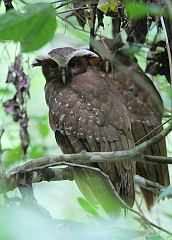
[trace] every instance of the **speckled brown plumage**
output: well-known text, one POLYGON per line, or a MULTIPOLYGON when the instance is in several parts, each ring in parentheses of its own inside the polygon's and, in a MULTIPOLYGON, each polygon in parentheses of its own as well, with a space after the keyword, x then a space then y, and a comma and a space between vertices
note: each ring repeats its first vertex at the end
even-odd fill
MULTIPOLYGON (((62 75, 59 67, 53 70, 49 70, 49 62, 53 60, 46 59, 41 61, 40 65, 42 65, 44 75, 46 79, 45 91, 46 101, 49 107, 49 119, 51 127, 55 133, 57 143, 64 153, 77 153, 83 150, 90 151, 114 151, 127 149, 133 146, 133 141, 131 131, 131 125, 127 109, 126 108, 123 99, 111 84, 95 72, 92 68, 88 68, 85 72, 76 70, 72 77, 70 73, 70 60, 67 69, 68 73, 66 85, 62 81, 62 75)), ((100 164, 94 165, 109 175, 112 182, 119 195, 131 206, 133 206, 135 193, 134 186, 135 163, 128 161, 123 161, 116 163, 100 164)), ((89 55, 77 58, 75 66, 72 62, 72 68, 77 67, 81 69, 84 64, 88 64, 89 55), (82 66, 76 63, 82 59, 82 66)), ((74 174, 77 174, 88 170, 82 169, 74 168, 74 174)))
MULTIPOLYGON (((132 125, 132 132, 135 144, 146 135, 156 128, 157 126, 161 125, 162 117, 163 113, 158 110, 163 108, 161 98, 158 92, 151 81, 144 72, 135 61, 132 61, 132 65, 130 60, 127 56, 117 55, 115 56, 119 64, 130 64, 130 68, 132 66, 132 70, 136 72, 140 77, 153 86, 154 92, 157 96, 161 105, 159 109, 156 108, 155 104, 152 99, 144 89, 138 86, 137 82, 133 80, 130 74, 127 75, 120 71, 114 66, 113 73, 113 77, 111 72, 107 74, 103 73, 102 68, 102 64, 99 73, 101 75, 103 74, 104 79, 109 82, 115 86, 123 96, 126 102, 127 108, 129 112, 132 125)), ((168 167, 167 165, 149 164, 145 164, 137 162, 136 165, 136 174, 141 176, 152 181, 160 184, 166 186, 170 184, 168 167)), ((164 138, 160 142, 147 149, 144 153, 149 155, 166 156, 167 154, 166 146, 164 138)), ((145 189, 141 189, 145 199, 148 210, 152 207, 156 196, 157 195, 145 189)), ((146 141, 161 131, 163 127, 160 128, 138 143, 146 141)))

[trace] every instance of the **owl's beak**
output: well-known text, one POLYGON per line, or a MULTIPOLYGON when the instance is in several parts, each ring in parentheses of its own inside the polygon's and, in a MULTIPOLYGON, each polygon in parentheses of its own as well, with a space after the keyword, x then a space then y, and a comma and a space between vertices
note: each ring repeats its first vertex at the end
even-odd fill
POLYGON ((66 68, 62 67, 64 68, 61 68, 62 80, 65 85, 66 81, 66 68))

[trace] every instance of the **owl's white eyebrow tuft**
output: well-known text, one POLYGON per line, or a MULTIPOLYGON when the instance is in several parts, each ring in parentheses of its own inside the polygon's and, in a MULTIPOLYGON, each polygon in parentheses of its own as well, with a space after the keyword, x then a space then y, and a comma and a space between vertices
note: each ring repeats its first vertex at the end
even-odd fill
POLYGON ((44 54, 46 55, 40 55, 36 57, 36 60, 41 61, 51 59, 50 55, 48 54, 44 54))
POLYGON ((68 62, 74 57, 81 57, 85 56, 96 57, 94 58, 100 57, 95 53, 86 49, 79 49, 77 50, 72 52, 68 57, 68 62))

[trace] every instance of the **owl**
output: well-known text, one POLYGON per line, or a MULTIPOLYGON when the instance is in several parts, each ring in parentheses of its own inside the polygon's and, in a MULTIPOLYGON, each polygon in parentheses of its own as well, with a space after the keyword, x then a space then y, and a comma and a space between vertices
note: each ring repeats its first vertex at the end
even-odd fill
MULTIPOLYGON (((106 63, 100 58, 97 67, 98 71, 100 75, 104 74, 104 79, 112 84, 121 94, 125 100, 128 112, 129 112, 132 130, 132 133, 135 144, 141 143, 150 139, 157 134, 163 129, 161 123, 163 115, 163 103, 160 95, 153 83, 145 73, 140 67, 135 59, 130 56, 126 56, 123 52, 117 49, 118 46, 114 40, 105 38, 103 44, 99 40, 97 43, 97 51, 100 55, 104 54, 103 58, 107 54, 115 55, 115 60, 122 66, 129 66, 130 70, 130 74, 126 74, 123 72, 114 64, 113 69, 113 74, 109 68, 109 72, 105 74, 105 69, 106 63), (156 104, 152 99, 148 91, 149 87, 145 84, 149 84, 152 89, 152 95, 156 96, 156 104), (133 78, 133 74, 131 74, 131 68, 134 73, 138 75, 139 80, 135 81, 133 78), (144 80, 144 85, 147 89, 144 88, 139 84, 140 80, 144 80)), ((163 165, 155 164, 149 164, 137 162, 136 165, 136 174, 141 176, 147 179, 165 186, 168 186, 170 183, 169 175, 168 166, 164 164, 163 165)), ((167 154, 165 139, 160 139, 162 140, 145 150, 144 154, 151 155, 166 156, 167 154)), ((156 198, 156 194, 152 192, 145 189, 141 189, 148 209, 151 209, 156 198)))
MULTIPOLYGON (((98 58, 98 55, 86 49, 81 49, 77 50, 69 47, 53 49, 47 56, 42 57, 38 57, 33 65, 42 67, 42 72, 46 80, 45 87, 45 96, 46 102, 49 108, 49 120, 51 128, 54 132, 57 144, 65 154, 78 153, 84 150, 90 152, 108 152, 113 151, 126 150, 133 147, 134 143, 131 130, 131 125, 129 115, 123 98, 115 88, 115 87, 98 74, 90 64, 92 59, 98 58)), ((78 187, 86 199, 95 206, 100 205, 108 214, 112 214, 120 208, 120 204, 115 192, 130 206, 133 206, 135 197, 134 183, 135 169, 135 163, 131 161, 122 160, 118 162, 104 163, 98 163, 81 167, 76 166, 72 167, 74 178, 78 187), (106 177, 98 171, 91 169, 93 167, 106 174, 109 178, 115 190, 114 191, 106 177)))

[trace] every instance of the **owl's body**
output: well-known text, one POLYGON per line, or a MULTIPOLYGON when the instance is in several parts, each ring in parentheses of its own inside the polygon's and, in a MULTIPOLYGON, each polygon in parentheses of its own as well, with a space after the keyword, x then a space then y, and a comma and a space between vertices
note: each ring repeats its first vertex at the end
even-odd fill
MULTIPOLYGON (((104 77, 106 81, 111 83, 120 93, 124 97, 129 114, 131 122, 132 129, 132 133, 135 144, 141 143, 148 140, 160 132, 163 128, 161 125, 163 114, 163 104, 160 96, 157 90, 150 79, 147 76, 134 59, 131 60, 130 57, 124 55, 120 53, 115 54, 116 63, 123 65, 130 65, 130 69, 139 76, 140 79, 132 79, 134 78, 132 74, 128 74, 128 75, 117 68, 114 63, 113 72, 105 73, 104 69, 103 71, 104 62, 100 61, 99 66, 99 74, 104 77), (144 85, 147 89, 143 88, 140 83, 141 79, 144 81, 144 85), (153 101, 151 94, 156 96, 156 101, 158 102, 153 101), (149 95, 149 88, 153 91, 149 95), (146 137, 144 136, 149 135, 146 137)), ((165 186, 168 186, 170 183, 169 177, 168 166, 164 164, 165 165, 153 164, 146 164, 138 162, 136 164, 136 174, 137 174, 147 179, 165 186)), ((145 150, 144 154, 150 155, 161 156, 166 156, 167 154, 165 139, 162 140, 145 150)), ((107 50, 112 54, 117 51, 116 46, 115 48, 114 40, 110 39, 105 39, 104 44, 100 43, 99 48, 100 49, 99 53, 103 52, 105 54, 107 50)), ((145 199, 148 209, 152 208, 156 195, 156 194, 145 189, 141 189, 145 199)), ((94 70, 97 71, 98 67, 94 70)))
MULTIPOLYGON (((163 109, 162 101, 160 96, 158 92, 149 79, 138 65, 133 63, 133 70, 139 74, 142 79, 146 82, 153 85, 154 92, 159 100, 159 108, 157 108, 150 95, 134 81, 130 75, 126 79, 126 75, 125 75, 117 70, 112 77, 108 77, 108 80, 111 79, 111 81, 115 87, 124 97, 130 116, 133 137, 136 144, 139 140, 139 144, 143 142, 148 140, 160 132, 163 128, 161 125, 162 117, 163 113, 158 110, 163 109), (159 126, 160 126, 156 131, 155 129, 159 126), (144 137, 149 134, 146 138, 144 137), (152 134, 148 133, 152 132, 152 134)), ((141 176, 154 182, 156 182, 162 185, 167 186, 170 184, 168 168, 168 165, 150 164, 146 164, 137 162, 136 167, 136 173, 141 176)), ((144 154, 150 155, 161 156, 166 156, 167 154, 165 139, 163 139, 157 143, 153 145, 144 151, 144 154)), ((156 195, 148 190, 142 189, 143 194, 145 198, 148 209, 150 209, 154 202, 156 195)))
MULTIPOLYGON (((126 108, 123 99, 115 88, 103 78, 94 72, 93 68, 88 68, 88 60, 91 56, 87 53, 82 56, 75 57, 69 60, 66 70, 66 83, 64 84, 62 73, 58 65, 51 72, 49 69, 50 62, 55 60, 55 58, 42 61, 41 65, 46 79, 45 91, 46 101, 49 107, 49 118, 51 127, 55 133, 57 143, 64 153, 77 153, 83 150, 91 152, 99 152, 125 150, 133 146, 133 141, 131 131, 131 125, 127 109, 126 108), (82 66, 78 63, 82 62, 82 66)), ((109 176, 117 192, 127 204, 133 207, 135 193, 134 186, 135 163, 126 160, 115 163, 99 163, 92 165, 99 168, 109 176)), ((101 198, 106 202, 106 194, 111 196, 115 199, 111 189, 110 194, 105 190, 105 186, 110 189, 105 179, 100 173, 91 170, 75 167, 73 169, 76 182, 82 192, 89 201, 94 202, 95 198, 101 202, 101 198)), ((109 204, 105 203, 104 208, 106 212, 113 210, 109 204)))

